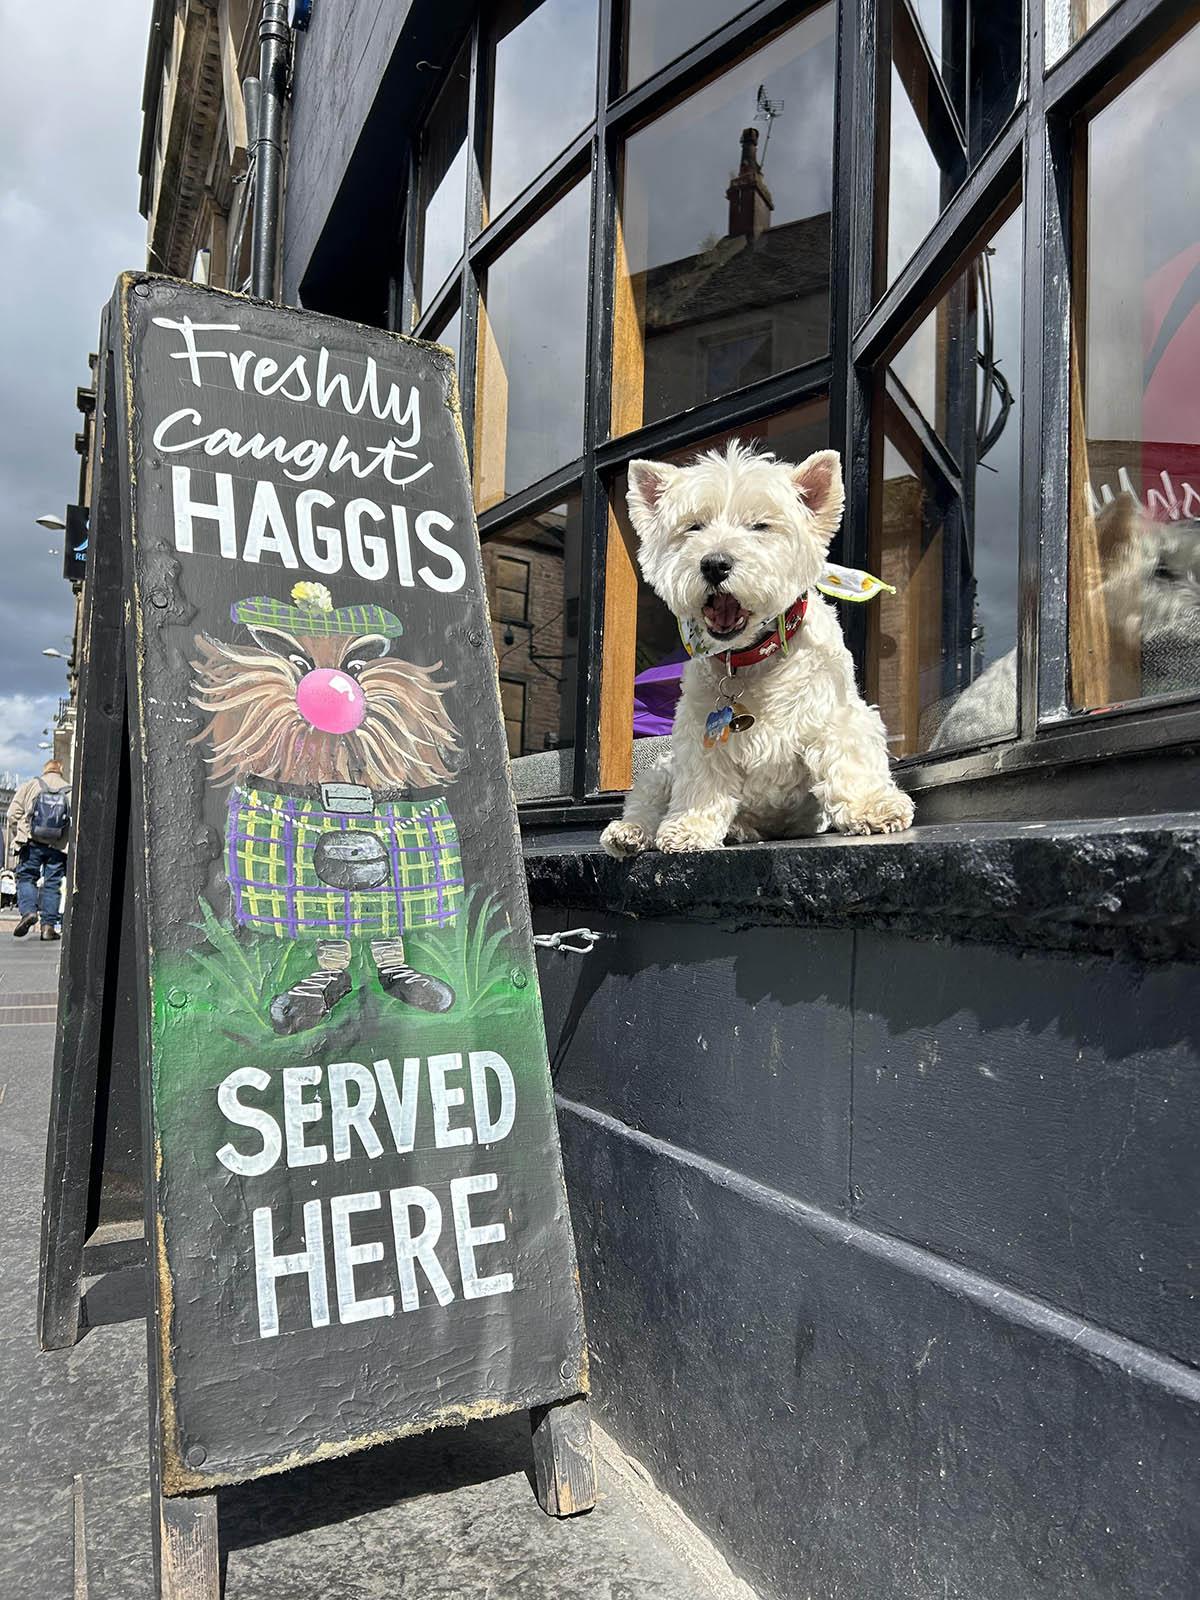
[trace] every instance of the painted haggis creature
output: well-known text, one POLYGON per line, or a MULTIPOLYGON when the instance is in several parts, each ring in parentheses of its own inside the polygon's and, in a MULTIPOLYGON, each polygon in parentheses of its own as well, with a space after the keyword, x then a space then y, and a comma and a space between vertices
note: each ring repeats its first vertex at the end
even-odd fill
POLYGON ((235 602, 231 619, 245 628, 252 642, 232 643, 198 635, 194 703, 211 718, 197 740, 211 740, 210 779, 220 787, 231 783, 226 836, 227 876, 236 923, 277 937, 314 940, 315 966, 311 974, 270 1001, 269 1016, 278 1034, 293 1034, 315 1026, 351 991, 352 939, 367 936, 380 985, 390 996, 428 1012, 446 1012, 455 1002, 451 986, 405 962, 404 933, 414 927, 451 926, 463 901, 463 880, 457 829, 439 788, 455 780, 450 763, 460 743, 442 698, 453 683, 437 680, 441 662, 425 668, 391 653, 403 626, 392 613, 372 604, 334 609, 326 586, 301 582, 292 589, 293 605, 262 596, 235 602), (433 788, 435 798, 404 798, 433 788))

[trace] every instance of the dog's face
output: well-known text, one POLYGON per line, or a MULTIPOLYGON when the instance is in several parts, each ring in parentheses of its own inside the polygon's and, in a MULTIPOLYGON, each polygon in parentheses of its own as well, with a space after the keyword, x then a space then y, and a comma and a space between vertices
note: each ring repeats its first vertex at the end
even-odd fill
POLYGON ((840 521, 844 498, 839 455, 832 449, 815 453, 797 467, 749 450, 734 441, 724 453, 709 451, 688 467, 640 460, 629 463, 627 504, 640 541, 639 562, 647 582, 677 617, 694 621, 713 648, 724 651, 749 645, 816 582, 823 568, 829 543, 840 521))

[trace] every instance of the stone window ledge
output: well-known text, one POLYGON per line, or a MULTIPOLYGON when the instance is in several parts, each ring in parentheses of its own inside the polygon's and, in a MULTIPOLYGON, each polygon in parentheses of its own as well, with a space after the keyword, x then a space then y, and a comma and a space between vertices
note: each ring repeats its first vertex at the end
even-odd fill
POLYGON ((1143 960, 1200 958, 1200 812, 1080 822, 973 823, 915 828, 902 835, 853 839, 835 836, 734 847, 692 855, 650 853, 628 863, 614 861, 599 849, 597 831, 527 841, 524 853, 534 907, 750 925, 880 929, 915 937, 947 937, 1033 949, 1109 952, 1143 960))

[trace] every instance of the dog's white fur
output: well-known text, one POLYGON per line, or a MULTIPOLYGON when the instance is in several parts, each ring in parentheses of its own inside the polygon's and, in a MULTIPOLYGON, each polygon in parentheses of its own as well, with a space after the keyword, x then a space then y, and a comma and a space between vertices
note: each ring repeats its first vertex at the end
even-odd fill
POLYGON ((732 442, 725 453, 707 452, 689 467, 635 460, 628 469, 628 506, 640 543, 639 560, 645 578, 677 617, 699 621, 706 648, 723 654, 695 655, 686 665, 668 754, 636 780, 620 819, 604 829, 600 843, 613 856, 627 857, 653 847, 672 852, 707 850, 732 842, 801 836, 829 827, 844 833, 893 832, 910 826, 914 805, 891 778, 882 719, 861 698, 835 612, 814 589, 845 503, 839 455, 826 449, 793 466, 732 442), (707 715, 719 705, 726 653, 748 648, 805 592, 808 612, 787 648, 737 672, 725 687, 755 718, 754 725, 706 751, 702 742, 707 715), (704 614, 715 593, 733 595, 739 604, 730 634, 714 633, 721 612, 704 614), (731 565, 716 590, 701 571, 701 562, 716 555, 731 565))

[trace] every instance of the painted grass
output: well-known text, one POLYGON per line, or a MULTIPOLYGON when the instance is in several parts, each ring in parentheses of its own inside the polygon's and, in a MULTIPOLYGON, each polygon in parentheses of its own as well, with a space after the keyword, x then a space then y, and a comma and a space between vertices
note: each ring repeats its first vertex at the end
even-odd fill
POLYGON ((524 1035, 539 1011, 535 972, 522 960, 497 897, 472 886, 454 927, 405 936, 407 962, 451 984, 457 998, 450 1012, 436 1017, 404 1005, 383 992, 378 983, 367 940, 355 940, 350 969, 354 988, 322 1025, 294 1036, 276 1035, 267 1014, 271 998, 313 971, 316 965, 315 940, 290 941, 233 929, 219 919, 205 900, 199 902, 200 921, 194 926, 205 942, 189 952, 155 962, 155 1036, 177 1062, 211 1055, 214 1045, 240 1047, 263 1065, 325 1058, 332 1049, 346 1055, 349 1041, 359 1036, 396 1050, 396 1037, 415 1053, 468 1046, 484 1024, 489 1037, 524 1035))

